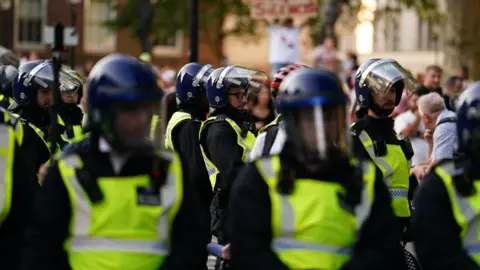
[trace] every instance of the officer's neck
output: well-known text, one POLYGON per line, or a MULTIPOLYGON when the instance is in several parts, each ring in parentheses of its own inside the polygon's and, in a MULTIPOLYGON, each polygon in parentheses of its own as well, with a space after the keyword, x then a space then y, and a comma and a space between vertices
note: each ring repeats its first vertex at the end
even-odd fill
POLYGON ((196 119, 205 120, 207 115, 208 111, 203 110, 203 111, 197 108, 193 107, 181 107, 180 110, 191 115, 192 118, 196 119))
POLYGON ((368 109, 368 115, 376 119, 380 119, 383 118, 377 115, 379 114, 376 114, 373 110, 369 109, 368 109))

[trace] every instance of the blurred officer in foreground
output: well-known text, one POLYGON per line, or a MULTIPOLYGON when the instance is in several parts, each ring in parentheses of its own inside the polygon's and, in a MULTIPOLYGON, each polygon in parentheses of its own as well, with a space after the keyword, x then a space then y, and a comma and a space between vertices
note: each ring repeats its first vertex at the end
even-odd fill
POLYGON ((350 136, 348 132, 347 99, 342 89, 341 82, 334 74, 327 71, 308 69, 301 69, 291 73, 281 84, 278 110, 283 116, 287 140, 281 153, 250 163, 241 171, 234 184, 231 201, 231 218, 228 229, 232 231, 231 242, 231 269, 366 269, 406 269, 402 248, 399 244, 400 239, 391 205, 391 199, 380 172, 371 161, 357 161, 350 156, 350 136))
POLYGON ((216 69, 211 73, 208 79, 207 94, 209 105, 213 110, 210 114, 208 119, 202 123, 200 130, 200 141, 211 184, 214 189, 214 197, 211 208, 212 234, 216 236, 220 244, 228 243, 225 220, 227 215, 230 189, 239 171, 248 159, 250 151, 255 141, 254 128, 251 115, 245 108, 247 101, 247 95, 258 95, 267 79, 266 73, 234 66, 229 66, 216 69))
POLYGON ((190 185, 189 174, 176 154, 157 151, 148 136, 154 108, 164 93, 158 88, 154 74, 145 64, 128 56, 114 54, 101 59, 90 72, 88 83, 88 123, 91 131, 88 144, 78 143, 76 149, 59 157, 49 169, 42 188, 37 195, 31 223, 26 235, 27 247, 24 256, 24 269, 202 269, 205 265, 206 250, 201 234, 208 225, 198 208, 198 201, 190 185))
POLYGON ((23 125, 13 116, 0 107, 0 171, 2 175, 0 178, 0 259, 2 263, 2 269, 20 269, 21 259, 21 253, 24 242, 22 241, 26 228, 26 224, 30 217, 30 209, 33 197, 38 187, 35 170, 29 170, 27 166, 28 156, 36 154, 29 151, 28 145, 29 143, 26 139, 23 125))
MULTIPOLYGON (((192 176, 193 184, 203 203, 206 216, 210 216, 210 205, 213 195, 212 189, 201 151, 198 134, 202 123, 206 118, 209 107, 205 89, 209 75, 215 69, 210 65, 202 65, 195 63, 190 63, 181 68, 177 77, 176 88, 176 98, 179 110, 173 114, 168 123, 165 136, 165 148, 177 152, 186 165, 188 170, 192 176)), ((205 232, 206 238, 205 246, 209 243, 211 239, 210 229, 205 232)))
POLYGON ((14 80, 18 73, 18 71, 14 66, 8 65, 2 65, 4 66, 0 66, 0 106, 6 109, 13 102, 12 93, 12 84, 14 80))
MULTIPOLYGON (((285 132, 283 128, 281 128, 282 124, 282 117, 279 113, 276 118, 270 123, 266 125, 266 126, 259 130, 257 137, 250 156, 250 160, 254 160, 267 155, 280 153, 282 148, 285 141, 285 132)), ((292 64, 282 68, 275 74, 273 79, 271 83, 271 90, 272 98, 278 101, 278 89, 281 83, 286 77, 291 72, 297 69, 302 68, 306 68, 306 66, 298 65, 296 64, 292 64)))
POLYGON ((415 199, 416 208, 414 213, 412 226, 415 237, 415 249, 419 260, 424 270, 471 269, 480 269, 480 241, 478 227, 478 222, 480 215, 480 170, 478 166, 480 159, 480 82, 476 82, 470 86, 461 94, 456 103, 457 117, 458 151, 462 151, 466 156, 459 159, 446 160, 434 167, 424 179, 415 199))
POLYGON ((358 120, 350 129, 354 137, 354 151, 357 157, 372 160, 381 171, 392 196, 392 206, 398 221, 399 232, 404 232, 405 228, 409 228, 410 220, 409 187, 410 189, 409 172, 410 167, 409 161, 414 154, 408 139, 399 138, 393 128, 394 120, 388 117, 399 103, 403 91, 411 91, 415 86, 415 81, 411 76, 399 63, 392 59, 372 59, 363 63, 357 71, 355 78, 356 99, 360 106, 357 116, 358 120))

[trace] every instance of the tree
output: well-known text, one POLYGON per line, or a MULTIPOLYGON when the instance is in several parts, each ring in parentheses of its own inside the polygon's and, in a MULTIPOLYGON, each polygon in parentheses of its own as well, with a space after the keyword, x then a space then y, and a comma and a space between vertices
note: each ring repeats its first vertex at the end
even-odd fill
MULTIPOLYGON (((443 49, 444 57, 444 62, 443 67, 447 75, 458 74, 459 67, 466 65, 470 70, 470 79, 476 80, 480 80, 480 18, 477 11, 480 10, 480 0, 445 0, 446 6, 445 14, 438 10, 437 0, 398 0, 398 3, 415 10, 421 19, 429 21, 437 28, 442 24, 446 26, 446 30, 443 49)), ((358 0, 346 1, 347 9, 342 9, 356 15, 358 11, 362 9, 362 3, 358 0)), ((385 16, 397 12, 396 8, 387 5, 385 9, 376 11, 376 16, 385 16)), ((331 2, 341 2, 341 0, 325 0, 331 2)))
POLYGON ((446 0, 448 21, 447 19, 446 36, 444 46, 444 64, 447 74, 455 74, 461 65, 467 65, 470 69, 470 79, 476 80, 480 80, 480 16, 477 14, 480 9, 480 1, 476 0, 446 0))
MULTIPOLYGON (((248 4, 242 0, 199 0, 199 28, 201 41, 209 45, 217 59, 222 59, 222 48, 223 40, 228 36, 233 34, 242 35, 249 37, 255 36, 258 22, 250 18, 250 10, 248 4), (235 16, 236 23, 231 29, 224 29, 226 18, 231 15, 235 16)), ((154 14, 151 27, 151 42, 164 37, 173 36, 179 29, 188 35, 189 29, 189 0, 158 0, 153 3, 154 14)), ((116 7, 119 13, 115 20, 106 22, 107 26, 114 30, 118 30, 128 28, 131 30, 132 36, 138 39, 138 26, 140 22, 137 11, 139 8, 141 1, 135 0, 130 0, 120 7, 116 7)))
MULTIPOLYGON (((346 13, 353 18, 357 20, 358 15, 365 7, 365 2, 361 0, 316 0, 320 7, 317 19, 316 17, 312 23, 314 27, 313 34, 320 33, 318 38, 313 38, 314 44, 321 44, 326 37, 331 37, 336 40, 335 34, 333 30, 335 25, 338 21, 342 13, 346 13)), ((430 21, 439 24, 443 22, 445 16, 438 10, 437 0, 386 0, 386 5, 379 8, 375 11, 375 17, 390 16, 401 11, 402 6, 416 11, 421 19, 430 21)))

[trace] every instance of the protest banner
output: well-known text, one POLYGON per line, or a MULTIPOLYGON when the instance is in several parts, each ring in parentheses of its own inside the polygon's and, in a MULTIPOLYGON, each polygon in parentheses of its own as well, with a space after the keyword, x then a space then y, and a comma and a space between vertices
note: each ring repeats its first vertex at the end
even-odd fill
POLYGON ((251 17, 254 19, 267 19, 276 18, 280 19, 290 17, 309 17, 316 16, 318 11, 318 6, 315 0, 251 0, 251 17))

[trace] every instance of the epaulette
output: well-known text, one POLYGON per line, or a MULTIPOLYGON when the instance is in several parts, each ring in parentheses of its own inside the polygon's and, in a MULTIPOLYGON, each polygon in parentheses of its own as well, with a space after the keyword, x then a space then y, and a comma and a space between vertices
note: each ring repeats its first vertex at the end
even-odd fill
POLYGON ((366 120, 361 119, 351 125, 350 130, 351 135, 357 137, 368 125, 368 121, 366 120))
POLYGON ((226 115, 220 114, 221 115, 217 115, 215 120, 214 120, 215 122, 226 121, 224 120, 228 117, 226 115))

